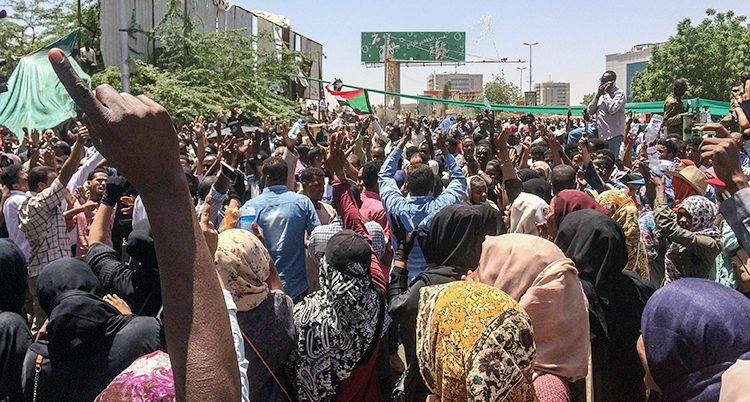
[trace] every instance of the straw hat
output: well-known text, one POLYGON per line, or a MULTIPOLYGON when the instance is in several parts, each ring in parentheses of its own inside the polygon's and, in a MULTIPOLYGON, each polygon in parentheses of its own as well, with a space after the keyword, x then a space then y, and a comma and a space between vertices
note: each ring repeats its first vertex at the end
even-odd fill
POLYGON ((679 171, 671 171, 666 173, 669 177, 673 179, 677 177, 683 180, 687 183, 698 192, 699 195, 705 195, 707 188, 706 179, 707 179, 704 173, 700 171, 697 167, 693 166, 688 166, 679 171))

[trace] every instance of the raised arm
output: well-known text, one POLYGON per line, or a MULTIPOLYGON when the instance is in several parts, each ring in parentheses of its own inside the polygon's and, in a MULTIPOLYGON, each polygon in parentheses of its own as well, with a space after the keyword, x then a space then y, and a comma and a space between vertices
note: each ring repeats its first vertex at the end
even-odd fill
POLYGON ((463 198, 467 190, 467 180, 462 170, 458 165, 455 159, 448 150, 446 143, 446 133, 439 133, 436 144, 443 154, 445 159, 445 164, 450 173, 451 181, 443 192, 434 200, 445 205, 459 203, 463 198))
POLYGON ((76 123, 80 125, 74 145, 72 148, 70 156, 66 160, 61 169, 58 178, 61 184, 66 187, 76 171, 78 170, 79 163, 81 159, 83 150, 88 134, 88 130, 81 130, 80 127, 83 127, 81 123, 76 123))
POLYGON ((404 147, 410 138, 410 132, 405 132, 405 134, 398 143, 395 149, 393 149, 384 162, 378 175, 378 179, 380 194, 384 207, 388 212, 392 212, 396 210, 399 204, 405 203, 404 198, 394 178, 397 168, 398 162, 402 155, 404 147))
MULTIPOLYGON (((113 166, 126 175, 139 191, 149 216, 155 241, 160 270, 167 346, 172 364, 177 400, 236 401, 240 399, 240 379, 226 307, 220 286, 216 280, 213 259, 198 224, 185 180, 178 161, 178 139, 170 116, 162 106, 143 95, 136 97, 126 93, 121 94, 108 85, 98 86, 95 96, 73 69, 64 52, 53 48, 49 53, 49 59, 60 80, 77 105, 86 113, 92 137, 99 150, 113 166)), ((81 145, 77 144, 73 152, 80 151, 81 145)), ((72 172, 70 167, 67 179, 72 172)))

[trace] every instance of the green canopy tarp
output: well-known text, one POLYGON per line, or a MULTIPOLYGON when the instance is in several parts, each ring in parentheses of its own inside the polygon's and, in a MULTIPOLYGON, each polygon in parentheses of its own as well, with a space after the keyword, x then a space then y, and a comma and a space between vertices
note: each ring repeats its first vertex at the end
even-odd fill
MULTIPOLYGON (((540 114, 567 114, 569 107, 575 115, 582 113, 584 106, 580 105, 562 106, 536 106, 492 104, 491 109, 499 111, 540 114)), ((462 107, 466 107, 484 109, 485 104, 477 102, 470 102, 436 98, 425 96, 397 93, 352 85, 343 86, 358 89, 363 89, 370 92, 420 101, 445 104, 462 107)), ((724 102, 699 98, 690 99, 691 104, 691 108, 700 107, 707 105, 711 114, 716 115, 725 115, 729 113, 730 106, 728 102, 724 102)), ((648 102, 626 103, 626 110, 638 113, 662 113, 664 110, 664 102, 655 101, 657 102, 648 102)), ((328 83, 330 82, 312 77, 303 77, 309 80, 328 83)))
POLYGON ((53 48, 60 48, 69 56, 71 64, 83 79, 90 84, 90 77, 82 71, 80 67, 71 56, 79 37, 81 30, 77 29, 54 42, 22 58, 8 80, 8 91, 0 95, 0 125, 5 126, 21 140, 22 134, 22 127, 35 128, 41 130, 56 126, 71 118, 76 116, 76 106, 60 82, 47 58, 47 51, 53 48))

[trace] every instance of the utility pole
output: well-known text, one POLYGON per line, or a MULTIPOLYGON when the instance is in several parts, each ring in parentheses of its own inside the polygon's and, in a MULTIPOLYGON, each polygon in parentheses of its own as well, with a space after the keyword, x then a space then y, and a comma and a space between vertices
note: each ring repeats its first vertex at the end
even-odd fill
POLYGON ((519 89, 520 95, 519 93, 519 98, 523 99, 523 92, 522 88, 523 78, 523 70, 527 69, 525 68, 527 67, 516 67, 520 72, 519 85, 519 89))
POLYGON ((529 91, 532 91, 532 47, 539 44, 538 42, 529 43, 527 42, 522 43, 527 46, 529 46, 529 91))
MULTIPOLYGON (((390 37, 391 36, 387 33, 384 34, 385 39, 384 48, 384 91, 388 91, 388 61, 389 57, 390 37)), ((388 95, 384 95, 384 105, 387 116, 388 104, 388 95)))
POLYGON ((130 92, 129 79, 129 68, 128 59, 129 55, 128 46, 128 31, 129 19, 127 15, 126 0, 118 0, 119 33, 120 45, 120 64, 121 74, 122 92, 130 92))

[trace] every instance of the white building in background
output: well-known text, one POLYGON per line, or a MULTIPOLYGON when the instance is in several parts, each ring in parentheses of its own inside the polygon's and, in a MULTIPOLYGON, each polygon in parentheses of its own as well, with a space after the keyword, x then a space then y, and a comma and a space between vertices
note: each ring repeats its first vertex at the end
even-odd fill
POLYGON ((534 83, 534 91, 536 92, 537 100, 537 104, 541 106, 566 106, 570 105, 570 83, 566 82, 559 82, 550 81, 546 82, 534 83))
POLYGON ((617 53, 606 55, 606 70, 610 70, 615 72, 617 76, 617 86, 626 91, 628 102, 632 101, 632 95, 631 91, 633 78, 635 74, 645 69, 648 62, 650 61, 653 49, 662 43, 648 43, 634 46, 630 51, 623 53, 617 53))
POLYGON ((438 74, 434 73, 428 76, 426 89, 429 91, 441 91, 446 82, 451 82, 451 90, 465 92, 483 92, 483 74, 454 73, 452 74, 447 73, 443 74, 438 74))

